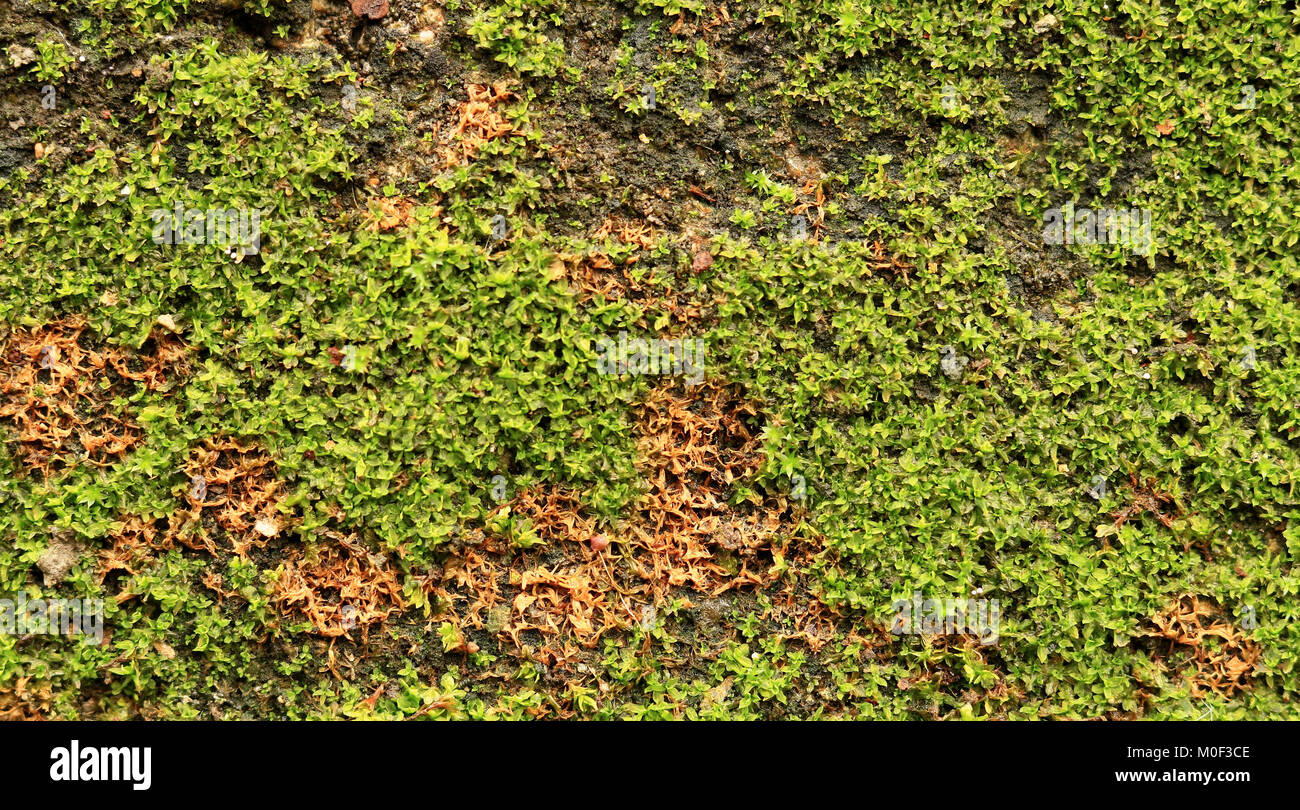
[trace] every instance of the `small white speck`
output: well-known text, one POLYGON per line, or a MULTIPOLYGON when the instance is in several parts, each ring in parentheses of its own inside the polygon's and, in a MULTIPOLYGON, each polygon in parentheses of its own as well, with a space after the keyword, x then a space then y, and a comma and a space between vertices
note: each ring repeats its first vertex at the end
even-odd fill
POLYGON ((1149 380, 1151 377, 1150 373, 1144 373, 1141 377, 1145 380, 1149 380))
POLYGON ((133 190, 131 186, 128 184, 124 185, 120 192, 120 196, 129 196, 133 190))

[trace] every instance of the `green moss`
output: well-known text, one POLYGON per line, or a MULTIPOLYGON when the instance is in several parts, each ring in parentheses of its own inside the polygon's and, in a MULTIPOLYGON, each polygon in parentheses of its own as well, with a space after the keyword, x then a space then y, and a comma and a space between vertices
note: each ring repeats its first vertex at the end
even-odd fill
POLYGON ((62 109, 33 134, 46 141, 53 126, 76 156, 19 164, 0 179, 0 323, 15 329, 82 312, 94 343, 135 352, 164 319, 192 346, 193 373, 164 390, 131 389, 113 403, 142 427, 143 444, 112 466, 77 465, 47 480, 23 468, 8 441, 0 458, 0 592, 106 599, 106 645, 0 636, 0 686, 24 677, 51 690, 51 715, 78 717, 92 683, 96 716, 521 718, 545 714, 600 718, 920 717, 1295 716, 1296 662, 1300 360, 1295 99, 1288 80, 1300 66, 1300 38, 1285 4, 1180 0, 1171 4, 922 3, 868 9, 856 0, 781 0, 725 25, 690 3, 643 2, 632 15, 599 6, 612 38, 574 58, 584 4, 524 1, 448 5, 448 52, 463 55, 469 81, 505 81, 517 94, 497 108, 512 127, 448 168, 428 158, 441 131, 422 136, 413 93, 462 92, 455 82, 357 86, 356 69, 332 51, 269 55, 179 3, 64 3, 72 40, 41 39, 20 80, 113 90, 69 69, 81 49, 107 56, 187 25, 212 37, 157 48, 113 114, 62 109), (562 686, 538 656, 458 652, 464 640, 418 587, 418 576, 458 552, 461 533, 482 528, 525 550, 545 547, 531 521, 497 509, 492 483, 569 487, 611 533, 632 518, 642 488, 634 429, 636 405, 654 381, 592 373, 600 336, 667 329, 672 319, 645 290, 701 304, 692 328, 709 346, 709 378, 736 384, 762 411, 764 466, 730 492, 735 508, 806 485, 795 543, 822 543, 811 563, 779 564, 843 616, 825 644, 807 645, 766 595, 736 606, 723 633, 701 632, 684 603, 661 607, 661 625, 618 629, 562 686), (295 543, 320 541, 342 516, 373 553, 387 555, 403 577, 411 610, 358 645, 366 663, 347 675, 324 670, 309 625, 284 622, 268 599, 273 560, 219 560, 171 548, 131 574, 101 584, 88 556, 63 584, 45 587, 32 571, 54 530, 98 551, 126 517, 174 515, 189 484, 181 468, 195 445, 214 434, 252 438, 273 457, 295 543), (1150 643, 1151 619, 1184 592, 1208 598, 1261 649, 1250 689, 1229 696, 1193 697, 1184 662, 1150 643), (988 648, 877 632, 912 594, 1000 600, 999 641, 988 648), (1042 238, 1043 213, 1065 206, 1150 210, 1155 242, 1146 256, 1120 244, 1053 246, 1042 238), (155 245, 153 210, 259 211, 260 250, 241 256, 212 245, 155 245), (630 216, 661 188, 699 204, 643 251, 590 238, 606 215, 630 216), (622 153, 594 152, 593 186, 558 165, 564 118, 575 111, 633 141, 622 153), (556 271, 557 259, 602 250, 645 287, 625 297, 579 296, 556 271), (410 218, 394 230, 372 225, 392 198, 410 200, 410 218), (1133 509, 1146 492, 1164 495, 1162 510, 1133 509), (203 582, 215 573, 234 596, 222 598, 203 582))

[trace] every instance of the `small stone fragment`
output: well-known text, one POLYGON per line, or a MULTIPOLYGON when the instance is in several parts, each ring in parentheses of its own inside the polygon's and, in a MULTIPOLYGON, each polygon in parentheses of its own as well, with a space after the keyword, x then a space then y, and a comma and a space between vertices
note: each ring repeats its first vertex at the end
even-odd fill
POLYGON ((8 60, 13 68, 20 68, 32 62, 36 61, 37 55, 33 49, 25 46, 15 44, 8 47, 7 52, 8 60))
POLYGON ((46 550, 37 560, 37 565, 44 575, 44 585, 48 587, 57 585, 64 580, 69 572, 77 564, 82 548, 70 542, 54 538, 46 550))
POLYGON ((1106 496, 1107 490, 1107 479, 1101 475, 1096 475, 1091 479, 1087 494, 1095 500, 1100 500, 1106 496))
POLYGON ((353 12, 357 17, 366 18, 373 20, 381 19, 387 15, 389 11, 389 4, 388 0, 352 0, 351 5, 353 12))
POLYGON ((652 605, 644 605, 640 611, 639 626, 645 630, 649 630, 653 628, 657 621, 657 609, 652 605))
POLYGON ((957 355, 953 346, 943 346, 941 352, 940 369, 944 375, 953 380, 959 379, 962 375, 969 361, 967 357, 957 355))

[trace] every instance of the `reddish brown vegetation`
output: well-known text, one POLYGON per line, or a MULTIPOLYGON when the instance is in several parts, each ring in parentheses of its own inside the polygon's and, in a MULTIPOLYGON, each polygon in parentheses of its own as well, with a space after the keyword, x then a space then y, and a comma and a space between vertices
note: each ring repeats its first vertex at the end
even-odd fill
POLYGON ((370 553, 353 538, 325 530, 324 535, 330 542, 310 547, 294 546, 276 576, 272 592, 272 600, 283 614, 300 617, 310 621, 316 633, 329 637, 346 636, 356 627, 365 633, 370 626, 383 621, 403 607, 400 584, 385 557, 370 553))
POLYGON ((1259 646, 1238 629, 1218 616, 1221 612, 1213 602, 1193 594, 1185 594, 1151 619, 1155 630, 1147 635, 1167 640, 1170 655, 1178 648, 1184 648, 1192 653, 1195 669, 1189 680, 1193 697, 1202 697, 1208 689, 1221 696, 1230 697, 1238 691, 1249 688, 1251 676, 1262 654, 1259 646))
POLYGON ((435 150, 441 164, 440 168, 451 168, 473 159, 484 145, 491 141, 516 131, 516 127, 497 110, 498 105, 515 98, 502 81, 491 85, 466 85, 467 100, 457 105, 455 113, 456 122, 452 128, 438 130, 435 134, 436 145, 435 150))
POLYGON ((256 445, 245 445, 232 438, 215 438, 206 440, 192 451, 183 469, 190 483, 183 496, 190 509, 183 516, 179 529, 181 542, 192 548, 202 548, 217 556, 216 540, 224 538, 233 554, 245 558, 252 547, 264 548, 269 538, 278 535, 283 518, 279 512, 282 484, 275 475, 273 459, 256 445))
MULTIPOLYGON (((459 630, 486 630, 518 651, 528 646, 526 631, 534 631, 543 641, 537 657, 549 666, 570 667, 608 631, 647 623, 667 602, 696 595, 714 597, 733 589, 776 586, 775 549, 803 565, 817 553, 817 543, 791 539, 797 522, 783 497, 735 508, 725 503, 734 483, 754 473, 761 462, 758 409, 733 389, 704 383, 679 394, 665 389, 653 391, 642 407, 637 431, 649 490, 637 505, 635 518, 624 526, 603 530, 572 491, 537 487, 523 491, 500 510, 524 519, 546 544, 542 551, 515 550, 504 538, 477 531, 425 581, 425 588, 459 630)), ((792 578, 772 594, 793 632, 788 635, 818 647, 832 635, 834 618, 807 588, 792 578)), ((462 652, 477 649, 469 642, 462 643, 462 652)))
POLYGON ((0 419, 14 427, 18 456, 27 467, 46 476, 82 461, 103 467, 114 462, 142 442, 143 431, 114 401, 131 395, 140 384, 150 391, 157 391, 188 371, 187 346, 170 335, 155 333, 148 343, 149 351, 133 354, 117 347, 95 348, 88 337, 86 319, 73 316, 33 329, 13 331, 0 352, 0 419))

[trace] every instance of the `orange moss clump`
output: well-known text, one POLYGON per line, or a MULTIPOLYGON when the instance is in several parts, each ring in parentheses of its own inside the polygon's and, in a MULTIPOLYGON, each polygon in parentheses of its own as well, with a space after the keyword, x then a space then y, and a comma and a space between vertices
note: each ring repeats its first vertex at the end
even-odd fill
POLYGON ((473 159, 482 147, 489 142, 516 131, 516 127, 497 111, 497 105, 514 98, 514 94, 509 91, 503 82, 488 85, 466 85, 467 100, 457 105, 455 126, 448 132, 438 131, 435 135, 439 143, 435 151, 443 169, 451 168, 473 159))
MULTIPOLYGON (((524 490, 500 509, 522 518, 547 545, 541 551, 515 549, 503 538, 477 531, 461 542, 462 548, 424 580, 424 591, 435 597, 443 615, 453 619, 463 638, 463 628, 484 629, 519 648, 526 630, 540 634, 552 663, 570 660, 578 647, 589 649, 611 628, 634 626, 683 588, 715 596, 733 588, 768 585, 775 581, 771 552, 777 536, 790 528, 784 498, 754 508, 731 508, 724 500, 734 482, 753 473, 761 463, 756 407, 728 388, 704 383, 679 396, 665 389, 652 391, 642 408, 639 443, 650 487, 633 520, 616 533, 602 531, 574 493, 563 489, 537 487, 524 490)), ((828 635, 829 616, 809 604, 816 600, 802 588, 781 592, 786 605, 805 610, 793 636, 817 642, 828 635)))
POLYGON ((415 207, 415 202, 408 198, 375 198, 377 212, 369 215, 368 229, 375 232, 387 232, 400 228, 405 228, 410 225, 415 207))
MULTIPOLYGON (((137 516, 128 516, 110 536, 110 546, 99 551, 98 580, 101 586, 110 574, 121 571, 134 576, 152 560, 156 552, 174 547, 174 538, 165 521, 150 520, 137 516)), ((115 597, 119 603, 131 598, 133 594, 124 591, 115 597)))
POLYGON ((730 508, 724 501, 733 483, 754 473, 762 463, 761 442, 754 429, 758 422, 758 409, 729 388, 706 382, 678 395, 665 388, 652 391, 641 407, 638 446, 651 488, 639 505, 640 520, 630 529, 638 573, 660 591, 667 586, 687 586, 716 595, 742 584, 761 585, 768 581, 765 571, 770 558, 759 557, 782 524, 778 510, 756 510, 746 514, 730 508))
POLYGON ((600 240, 613 236, 622 244, 633 245, 642 250, 647 250, 653 247, 658 239, 658 235, 650 224, 634 222, 617 217, 608 217, 603 221, 601 226, 594 235, 592 239, 600 240))
POLYGON ((324 535, 335 542, 308 547, 294 546, 288 559, 277 572, 272 590, 272 600, 283 614, 300 617, 311 622, 315 632, 326 637, 349 636, 354 627, 366 632, 371 625, 383 621, 403 606, 400 585, 386 558, 370 553, 352 537, 325 530, 324 535))
POLYGON ((645 280, 634 278, 631 271, 636 262, 636 256, 629 256, 618 266, 603 252, 592 252, 585 255, 559 254, 551 277, 564 279, 582 304, 597 298, 613 301, 626 300, 644 307, 647 311, 654 310, 665 312, 680 324, 697 320, 702 313, 699 303, 681 300, 681 294, 671 288, 660 290, 645 280))
POLYGON ((216 527, 238 557, 246 557, 251 547, 265 548, 269 538, 279 535, 283 518, 277 508, 282 497, 282 484, 275 475, 273 459, 263 450, 253 445, 246 446, 231 438, 211 438, 193 450, 183 468, 190 481, 183 496, 190 508, 180 528, 179 540, 190 548, 202 548, 217 556, 216 538, 211 530, 216 527))
POLYGON ((33 689, 30 676, 20 676, 16 680, 12 688, 0 689, 0 721, 23 721, 44 720, 52 705, 53 693, 48 683, 44 683, 33 689))
POLYGON ((1169 527, 1177 515, 1181 510, 1174 496, 1158 489, 1156 479, 1148 477, 1144 483, 1135 474, 1130 474, 1129 488, 1131 492, 1131 503, 1120 511, 1114 514, 1114 525, 1119 526, 1135 516, 1145 513, 1151 513, 1164 527, 1169 527))
POLYGON ((1147 635, 1168 640, 1171 654, 1177 646, 1191 650, 1196 670, 1190 678, 1192 697, 1202 697, 1207 689, 1224 697, 1231 697, 1235 692, 1249 688, 1251 676, 1262 654, 1259 646, 1238 629, 1222 619, 1213 618, 1221 613, 1212 602, 1194 594, 1185 594, 1151 619, 1156 630, 1147 635))
POLYGON ((534 531, 548 543, 548 555, 515 551, 505 539, 477 532, 462 553, 448 560, 437 578, 427 580, 427 588, 456 620, 458 627, 486 628, 520 646, 520 634, 531 630, 548 637, 569 639, 586 648, 593 647, 604 632, 632 619, 636 615, 630 598, 619 598, 622 587, 617 581, 613 564, 594 548, 600 545, 594 519, 585 515, 578 497, 566 490, 535 488, 522 491, 504 508, 529 520, 534 531))
MULTIPOLYGON (((327 530, 320 530, 324 542, 308 546, 294 544, 276 552, 282 561, 271 585, 270 600, 283 616, 309 621, 314 632, 327 637, 348 636, 355 627, 364 631, 404 607, 399 581, 386 558, 369 553, 354 537, 327 530)), ((209 552, 219 559, 231 551, 221 551, 207 538, 197 543, 193 535, 187 538, 166 519, 146 519, 134 516, 126 518, 111 536, 111 545, 99 552, 98 576, 101 584, 116 571, 135 576, 154 562, 157 553, 174 548, 177 540, 194 550, 209 552)), ((226 587, 221 573, 213 568, 202 573, 201 581, 221 599, 241 596, 226 587)), ((138 596, 128 585, 114 597, 119 604, 138 596)))
POLYGON ((86 319, 74 315, 37 328, 14 331, 0 350, 0 420, 13 426, 18 456, 26 466, 47 476, 81 461, 107 467, 142 442, 143 431, 114 401, 131 395, 140 383, 151 391, 161 390, 174 377, 188 372, 186 344, 169 335, 155 334, 149 341, 152 350, 136 355, 116 347, 94 348, 86 333, 86 319))

